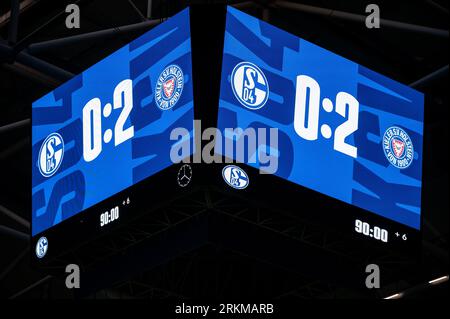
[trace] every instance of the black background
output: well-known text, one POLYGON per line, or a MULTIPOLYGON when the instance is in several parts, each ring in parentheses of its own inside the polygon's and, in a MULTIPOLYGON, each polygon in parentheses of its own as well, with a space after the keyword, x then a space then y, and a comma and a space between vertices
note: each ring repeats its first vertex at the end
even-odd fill
MULTIPOLYGON (((183 190, 176 183, 177 164, 141 184, 56 227, 49 242, 63 252, 60 256, 50 255, 49 264, 34 266, 34 242, 0 233, 5 252, 0 260, 0 296, 23 298, 144 298, 182 300, 193 298, 236 301, 255 299, 259 302, 316 298, 380 298, 401 291, 414 291, 413 297, 438 297, 443 295, 440 289, 421 286, 429 280, 448 273, 448 127, 448 73, 417 88, 426 94, 425 115, 425 148, 423 198, 423 234, 415 240, 413 234, 407 245, 384 245, 353 233, 355 217, 388 228, 391 232, 412 230, 272 176, 261 176, 253 169, 245 167, 251 178, 252 188, 239 192, 226 186, 221 177, 222 165, 193 164, 193 181, 183 190), (125 196, 136 197, 125 218, 116 225, 100 230, 98 226, 99 207, 109 207, 125 196), (70 263, 79 264, 82 270, 82 289, 69 291, 64 285, 64 267, 70 263), (382 288, 370 290, 365 287, 365 266, 371 263, 379 264, 382 274, 382 288), (80 227, 81 218, 86 226, 80 227)), ((267 0, 241 9, 261 19, 266 8, 270 23, 401 82, 409 84, 448 64, 448 37, 440 37, 384 27, 378 30, 368 30, 363 24, 276 8, 267 0)), ((216 127, 226 9, 224 2, 198 1, 191 4, 191 21, 195 117, 202 120, 202 128, 216 127)), ((81 1, 81 30, 64 29, 64 14, 37 32, 33 31, 64 9, 64 1, 58 4, 42 0, 20 16, 19 40, 14 46, 18 52, 32 43, 139 22, 140 18, 126 1, 81 1)), ((29 126, 0 134, 1 187, 0 204, 30 221, 30 151, 29 126)), ((1 107, 0 126, 30 117, 31 102, 53 89, 57 83, 34 79, 10 69, 15 59, 0 59, 1 107)), ((123 33, 102 41, 86 42, 38 54, 39 58, 76 74, 105 57, 144 32, 123 33)), ((448 30, 448 13, 424 1, 379 2, 382 18, 407 22, 448 30)), ((358 1, 318 1, 310 4, 364 15, 365 4, 358 1)), ((173 15, 186 6, 187 2, 153 2, 153 18, 173 15)), ((30 231, 0 213, 1 224, 25 233, 30 231)), ((2 39, 8 39, 6 24, 0 28, 2 39)), ((135 1, 136 6, 145 13, 145 1, 135 1)))

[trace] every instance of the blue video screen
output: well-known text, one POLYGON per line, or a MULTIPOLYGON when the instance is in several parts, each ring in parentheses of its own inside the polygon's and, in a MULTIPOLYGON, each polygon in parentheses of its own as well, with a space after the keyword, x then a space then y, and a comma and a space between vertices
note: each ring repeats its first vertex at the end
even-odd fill
POLYGON ((170 132, 174 127, 190 128, 193 137, 193 91, 191 61, 191 41, 188 8, 175 16, 162 23, 33 103, 32 108, 32 236, 36 235, 158 172, 171 165, 170 150, 175 142, 170 140, 170 132))
MULTIPOLYGON (((422 93, 377 73, 367 68, 228 6, 223 58, 218 119, 218 128, 221 132, 228 128, 278 129, 277 148, 268 143, 269 135, 262 141, 259 135, 255 151, 244 158, 243 162, 261 169, 261 154, 275 156, 278 160, 278 167, 274 174, 282 178, 413 228, 420 229, 423 146, 424 97, 422 93)), ((233 139, 232 144, 247 136, 236 134, 229 136, 225 135, 225 139, 233 139)), ((224 150, 220 153, 236 160, 236 152, 224 150)))

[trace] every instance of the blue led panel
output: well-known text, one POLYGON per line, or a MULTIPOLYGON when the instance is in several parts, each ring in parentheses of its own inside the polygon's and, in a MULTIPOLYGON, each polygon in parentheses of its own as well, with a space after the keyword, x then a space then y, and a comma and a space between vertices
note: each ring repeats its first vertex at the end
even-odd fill
POLYGON ((143 35, 35 102, 32 106, 32 235, 37 234, 96 204, 171 165, 170 150, 175 141, 170 141, 170 131, 175 127, 184 127, 192 130, 193 112, 193 102, 189 8, 143 35))
MULTIPOLYGON (((360 65, 230 7, 227 14, 218 122, 218 128, 223 131, 227 128, 278 128, 278 148, 269 148, 259 140, 259 146, 255 152, 246 158, 245 162, 255 167, 261 167, 259 157, 262 151, 278 157, 277 176, 414 228, 420 229, 423 144, 424 95, 419 92, 368 69, 360 65)), ((228 137, 225 133, 226 138, 238 139, 246 135, 228 137)), ((229 157, 236 158, 236 154, 223 153, 229 157)))

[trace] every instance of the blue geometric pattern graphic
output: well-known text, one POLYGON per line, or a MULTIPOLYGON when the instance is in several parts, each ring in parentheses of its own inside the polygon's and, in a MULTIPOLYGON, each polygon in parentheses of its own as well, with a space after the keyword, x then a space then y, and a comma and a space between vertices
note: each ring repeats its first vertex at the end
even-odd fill
MULTIPOLYGON (((278 128, 278 146, 276 150, 270 149, 270 154, 276 154, 278 162, 277 176, 416 229, 420 229, 423 145, 424 98, 423 94, 320 47, 277 28, 228 6, 223 58, 218 127, 222 132, 227 128, 278 128), (258 109, 250 109, 240 102, 233 91, 239 90, 241 95, 250 99, 262 94, 257 85, 258 72, 251 69, 245 70, 236 76, 233 71, 236 66, 244 62, 255 65, 264 73, 269 88, 268 99, 264 106, 258 109), (391 164, 403 162, 401 166, 391 164), (386 131, 388 138, 383 140, 386 131), (389 152, 385 155, 384 146, 389 152)), ((257 168, 262 166, 258 159, 261 151, 269 152, 264 142, 256 148, 255 154, 249 154, 244 162, 257 168), (248 160, 255 157, 257 162, 248 160)), ((226 156, 236 159, 236 155, 224 152, 226 156)))
POLYGON ((191 58, 191 41, 188 8, 162 23, 33 103, 32 108, 32 234, 35 235, 98 203, 171 165, 170 150, 175 142, 170 140, 170 131, 176 127, 185 127, 193 133, 193 100, 191 58), (160 94, 164 94, 166 100, 172 103, 170 109, 162 110, 156 105, 155 98, 157 83, 162 72, 170 65, 176 65, 182 72, 169 76, 161 86, 160 94), (52 133, 60 134, 64 142, 63 148, 54 149, 56 141, 50 141, 41 149, 44 140, 52 133), (54 170, 59 163, 55 173, 49 177, 42 175, 39 168, 54 170))

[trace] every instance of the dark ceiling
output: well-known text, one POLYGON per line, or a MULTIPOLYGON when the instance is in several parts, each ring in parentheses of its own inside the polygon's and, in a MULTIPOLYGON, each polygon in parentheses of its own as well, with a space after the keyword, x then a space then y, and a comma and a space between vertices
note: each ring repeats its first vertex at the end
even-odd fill
MULTIPOLYGON (((432 203, 429 215, 425 217, 424 238, 432 245, 431 250, 443 251, 448 242, 448 91, 448 2, 436 0, 396 1, 377 1, 382 19, 393 20, 447 31, 447 36, 383 26, 379 30, 368 29, 361 23, 337 18, 284 9, 277 6, 277 1, 255 1, 256 5, 242 4, 242 10, 261 18, 266 8, 270 23, 403 83, 410 84, 440 69, 439 76, 415 87, 426 94, 425 129, 425 140, 428 159, 424 164, 424 184, 428 191, 423 195, 425 202, 432 203)), ((14 57, 19 52, 24 52, 34 43, 143 22, 147 11, 147 0, 77 0, 81 10, 81 29, 67 29, 64 24, 66 5, 75 1, 28 0, 20 14, 17 41, 8 43, 10 1, 0 1, 0 42, 13 48, 13 54, 5 57, 0 49, 0 128, 5 125, 30 118, 32 102, 62 83, 62 79, 15 61, 14 57)), ((29 168, 30 148, 30 127, 28 123, 15 130, 0 131, 0 205, 24 219, 29 221, 30 193, 30 172, 29 168)), ((124 33, 118 31, 112 37, 90 41, 79 41, 70 45, 35 53, 35 57, 73 74, 79 73, 143 33, 145 29, 124 33)), ((26 272, 27 266, 12 263, 28 247, 25 242, 0 234, 1 243, 8 243, 0 260, 0 274, 11 265, 21 269, 16 276, 26 272)), ((151 19, 161 19, 172 15, 188 5, 220 5, 227 1, 153 1, 151 19)), ((359 1, 325 0, 309 1, 303 0, 304 4, 364 15, 366 3, 359 1)), ((27 234, 27 226, 0 213, 0 224, 27 234)), ((179 257, 173 264, 187 259, 190 263, 199 263, 203 255, 214 256, 217 252, 214 248, 206 247, 197 252, 198 260, 192 262, 192 253, 179 257)), ((21 277, 20 283, 22 287, 33 282, 34 275, 21 277)), ((119 282, 110 292, 125 290, 119 282)), ((153 276, 162 271, 159 267, 153 275, 145 274, 141 276, 153 276)), ((227 251, 231 258, 239 258, 234 253, 227 251)), ((208 7, 204 6, 202 13, 208 15, 208 7)), ((327 296, 322 287, 319 295, 327 296)), ((15 291, 12 283, 7 291, 15 291)), ((242 1, 230 1, 226 3, 236 4, 242 1)), ((204 23, 205 32, 208 32, 208 24, 204 23)), ((248 260, 241 258, 240 262, 246 264, 248 260)))

